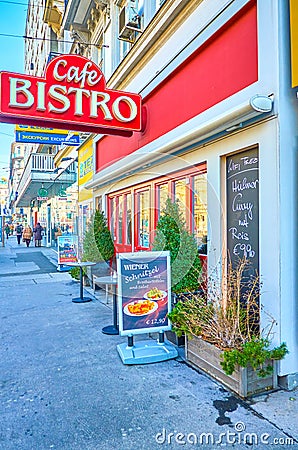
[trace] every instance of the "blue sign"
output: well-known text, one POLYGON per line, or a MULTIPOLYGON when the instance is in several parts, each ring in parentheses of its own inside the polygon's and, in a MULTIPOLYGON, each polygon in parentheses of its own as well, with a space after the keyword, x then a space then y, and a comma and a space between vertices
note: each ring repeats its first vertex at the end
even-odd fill
POLYGON ((16 131, 16 142, 23 143, 49 144, 54 145, 59 145, 64 144, 70 146, 75 146, 80 145, 80 137, 78 134, 74 135, 64 134, 58 133, 60 134, 42 133, 34 133, 26 131, 16 131))
POLYGON ((4 235, 3 224, 3 218, 4 217, 0 216, 0 243, 3 243, 3 238, 4 240, 3 233, 4 235))

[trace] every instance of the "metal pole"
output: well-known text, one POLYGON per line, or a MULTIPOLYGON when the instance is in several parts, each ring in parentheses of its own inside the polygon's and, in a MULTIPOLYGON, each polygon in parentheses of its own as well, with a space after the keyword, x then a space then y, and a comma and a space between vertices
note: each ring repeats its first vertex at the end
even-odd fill
POLYGON ((133 335, 129 335, 128 338, 128 347, 133 347, 134 345, 133 339, 133 335))
POLYGON ((164 343, 164 332, 162 331, 159 332, 159 337, 158 341, 160 344, 164 343))
POLYGON ((117 309, 117 299, 116 288, 116 284, 113 284, 113 324, 115 329, 118 330, 118 326, 117 309))
POLYGON ((83 268, 84 267, 80 266, 80 297, 82 301, 83 299, 83 268))

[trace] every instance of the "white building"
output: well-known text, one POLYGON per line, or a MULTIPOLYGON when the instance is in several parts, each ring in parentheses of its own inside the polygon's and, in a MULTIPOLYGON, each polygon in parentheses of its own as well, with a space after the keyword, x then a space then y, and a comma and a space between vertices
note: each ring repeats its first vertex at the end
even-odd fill
MULTIPOLYGON (((143 130, 130 138, 94 135, 93 153, 94 169, 93 177, 83 185, 94 193, 89 201, 93 208, 99 206, 106 210, 117 251, 149 250, 160 210, 166 196, 181 200, 184 206, 185 218, 190 230, 195 233, 199 242, 208 235, 208 270, 227 257, 247 256, 261 276, 263 284, 261 302, 276 320, 274 343, 286 342, 291 352, 279 366, 280 383, 287 388, 296 387, 298 380, 298 356, 297 281, 296 270, 298 255, 297 228, 297 186, 296 167, 298 111, 296 93, 298 73, 296 39, 292 40, 292 60, 290 49, 290 33, 297 37, 296 20, 292 20, 291 30, 289 4, 283 0, 188 0, 145 1, 95 0, 70 0, 65 6, 47 1, 45 19, 58 36, 58 52, 70 37, 73 41, 67 51, 87 56, 102 67, 109 88, 141 93, 146 119, 143 130)), ((297 18, 297 2, 290 0, 292 18, 297 18)))

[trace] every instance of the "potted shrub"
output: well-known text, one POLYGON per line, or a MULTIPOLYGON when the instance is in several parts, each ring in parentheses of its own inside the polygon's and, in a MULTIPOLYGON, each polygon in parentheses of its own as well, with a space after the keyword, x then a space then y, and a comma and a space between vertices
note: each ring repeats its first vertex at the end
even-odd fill
POLYGON ((97 264, 87 268, 87 274, 90 281, 92 282, 93 275, 98 276, 105 276, 110 275, 111 267, 111 262, 115 252, 114 245, 110 231, 107 224, 107 221, 102 211, 97 210, 91 219, 85 231, 83 243, 83 253, 82 260, 96 262, 97 264))
POLYGON ((247 265, 247 261, 241 260, 236 268, 229 267, 226 275, 219 282, 209 279, 208 290, 205 296, 194 295, 183 302, 179 302, 168 316, 177 334, 186 333, 186 358, 192 366, 203 370, 221 382, 242 397, 245 397, 277 388, 277 373, 276 361, 284 358, 288 351, 285 343, 271 349, 272 332, 276 322, 272 317, 268 315, 267 327, 260 331, 259 322, 260 314, 262 307, 259 302, 259 277, 255 275, 244 277, 244 272, 247 265))
MULTIPOLYGON (((161 251, 165 250, 170 251, 171 269, 172 303, 173 307, 179 299, 183 299, 188 293, 197 292, 200 286, 201 268, 201 264, 198 252, 197 245, 194 235, 187 230, 185 221, 179 207, 178 202, 173 202, 168 198, 166 201, 165 207, 162 211, 156 227, 156 233, 152 248, 154 251, 161 251)), ((184 345, 184 338, 178 340, 175 334, 171 331, 166 333, 168 339, 178 345, 184 345)))
MULTIPOLYGON (((80 281, 80 268, 78 267, 72 267, 69 272, 69 273, 74 280, 79 281, 80 281)), ((83 284, 86 286, 90 285, 89 284, 89 280, 87 276, 86 268, 83 268, 83 284)))

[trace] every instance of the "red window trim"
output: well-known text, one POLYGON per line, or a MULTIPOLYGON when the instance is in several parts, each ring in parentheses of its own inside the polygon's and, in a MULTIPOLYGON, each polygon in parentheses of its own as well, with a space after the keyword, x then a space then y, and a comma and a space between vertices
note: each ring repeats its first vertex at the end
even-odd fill
MULTIPOLYGON (((138 194, 147 190, 149 190, 150 207, 149 210, 149 233, 151 237, 158 221, 158 210, 157 187, 168 182, 169 194, 170 198, 173 198, 173 183, 178 180, 186 177, 190 178, 189 183, 187 186, 187 205, 188 211, 191 211, 193 196, 193 182, 194 176, 207 173, 207 164, 206 161, 185 169, 175 171, 160 177, 160 176, 140 184, 136 185, 108 194, 108 223, 111 230, 111 219, 112 215, 111 206, 111 201, 113 198, 119 202, 120 195, 124 196, 125 201, 127 201, 127 195, 131 193, 132 209, 134 216, 132 234, 134 246, 133 251, 148 251, 151 247, 148 248, 139 246, 138 241, 139 216, 138 215, 138 194)), ((124 208, 123 217, 123 222, 125 225, 122 229, 122 244, 119 243, 118 234, 117 221, 114 222, 115 228, 115 234, 116 238, 115 245, 130 245, 125 243, 126 212, 126 208, 124 208)), ((187 225, 190 231, 194 233, 194 224, 188 212, 187 217, 187 225)), ((113 212, 117 214, 115 218, 116 220, 118 212, 113 212)))

